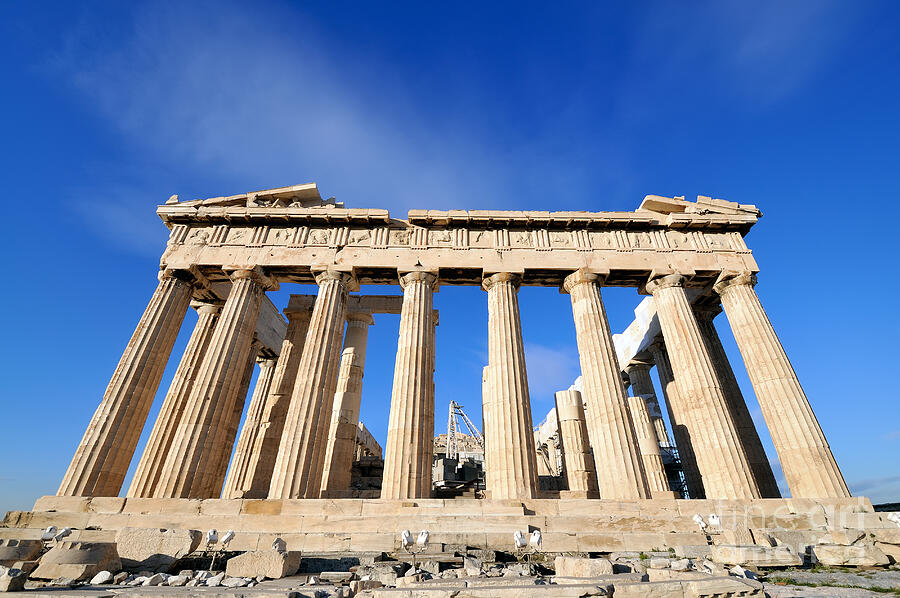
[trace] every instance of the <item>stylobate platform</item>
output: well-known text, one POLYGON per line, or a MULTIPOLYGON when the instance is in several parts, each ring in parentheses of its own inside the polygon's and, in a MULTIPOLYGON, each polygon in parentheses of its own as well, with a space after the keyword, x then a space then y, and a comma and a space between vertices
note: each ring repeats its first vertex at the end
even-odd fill
POLYGON ((363 499, 254 500, 246 499, 165 499, 42 496, 31 511, 10 511, 0 526, 0 538, 36 539, 47 526, 72 527, 72 541, 114 541, 117 531, 127 527, 235 531, 229 550, 269 549, 276 536, 285 540, 289 549, 310 552, 391 552, 400 550, 399 537, 401 530, 429 530, 433 551, 466 548, 511 550, 514 531, 542 530, 544 552, 597 552, 669 550, 720 542, 728 544, 767 544, 775 542, 803 547, 835 531, 891 529, 898 526, 873 509, 868 498, 826 499, 692 500, 644 500, 636 501, 539 499, 519 501, 466 499, 425 499, 404 501, 363 499), (703 531, 692 518, 699 513, 708 527, 703 531))

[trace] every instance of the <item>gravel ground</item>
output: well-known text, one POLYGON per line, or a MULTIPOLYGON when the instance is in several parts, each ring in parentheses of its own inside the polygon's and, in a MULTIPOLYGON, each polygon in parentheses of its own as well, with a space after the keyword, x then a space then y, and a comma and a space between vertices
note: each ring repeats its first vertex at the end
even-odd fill
POLYGON ((770 575, 770 577, 789 582, 788 580, 802 583, 817 584, 830 584, 816 587, 785 585, 778 585, 769 581, 764 584, 767 594, 773 598, 814 597, 840 597, 855 598, 900 595, 900 571, 892 570, 850 571, 836 569, 827 571, 790 570, 770 575), (874 587, 888 589, 894 592, 876 592, 865 589, 874 587), (854 586, 852 587, 830 587, 828 586, 854 586))

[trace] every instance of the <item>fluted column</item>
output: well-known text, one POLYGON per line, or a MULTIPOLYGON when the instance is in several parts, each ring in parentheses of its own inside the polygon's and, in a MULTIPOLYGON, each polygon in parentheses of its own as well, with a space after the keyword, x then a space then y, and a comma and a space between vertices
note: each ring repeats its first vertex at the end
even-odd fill
POLYGON ((669 446, 670 444, 665 424, 650 374, 652 364, 641 361, 636 361, 624 366, 630 381, 633 395, 643 397, 658 443, 662 446, 669 446))
POLYGON ((259 422, 257 428, 244 428, 249 436, 246 442, 248 454, 244 466, 234 472, 234 480, 228 487, 228 494, 222 494, 227 498, 265 498, 268 494, 292 392, 294 387, 312 312, 311 310, 286 312, 288 319, 288 326, 278 359, 272 375, 269 393, 262 406, 259 422))
POLYGON ((650 494, 638 452, 637 440, 629 417, 624 386, 601 294, 599 276, 585 270, 580 270, 566 277, 563 288, 571 298, 583 384, 583 393, 587 410, 587 425, 596 468, 601 498, 606 499, 634 499, 649 498, 650 494))
POLYGON ((720 297, 776 448, 792 497, 803 498, 826 498, 849 497, 850 493, 796 374, 764 310, 754 289, 756 278, 754 274, 745 273, 720 280, 714 287, 720 297))
POLYGON ((598 494, 598 487, 594 460, 591 454, 582 396, 580 392, 573 390, 555 392, 556 413, 558 418, 559 438, 562 446, 563 458, 565 464, 564 469, 570 492, 584 493, 585 497, 598 494))
POLYGON ((721 309, 718 305, 713 307, 695 307, 694 312, 705 343, 711 357, 717 375, 725 396, 729 410, 742 446, 762 497, 767 498, 777 498, 781 497, 773 472, 747 405, 739 386, 713 321, 721 309))
POLYGON ((341 358, 334 401, 334 406, 329 431, 322 485, 322 496, 345 496, 350 489, 351 473, 355 451, 358 426, 361 394, 369 326, 375 322, 369 313, 354 313, 347 316, 347 328, 344 340, 344 348, 341 358))
POLYGON ((484 420, 486 487, 492 499, 518 499, 535 497, 538 489, 536 458, 527 375, 517 294, 520 280, 516 274, 500 273, 484 278, 483 287, 488 292, 488 311, 489 363, 485 371, 483 404, 484 420))
POLYGON ((741 445, 722 390, 689 302, 683 288, 684 278, 676 273, 650 280, 645 287, 654 297, 658 316, 674 373, 679 396, 685 404, 683 422, 689 430, 707 498, 736 499, 760 498, 760 494, 741 445))
POLYGON ((117 496, 120 490, 163 374, 167 362, 190 302, 192 287, 186 272, 166 270, 160 273, 158 285, 129 342, 118 364, 101 402, 94 414, 59 487, 58 496, 117 496))
POLYGON ((327 270, 317 274, 316 278, 319 288, 310 322, 302 356, 297 371, 297 378, 290 401, 269 491, 268 498, 316 498, 320 495, 322 472, 324 465, 324 449, 319 451, 317 445, 324 445, 326 438, 317 435, 320 418, 329 418, 334 398, 334 386, 329 381, 329 373, 333 373, 332 362, 337 361, 340 354, 340 341, 344 325, 347 300, 352 277, 349 273, 327 270), (319 452, 323 456, 317 459, 319 452))
POLYGON ((248 410, 225 482, 222 494, 222 498, 243 498, 243 488, 241 484, 248 479, 249 472, 255 460, 253 449, 256 440, 259 436, 264 422, 265 410, 275 373, 277 361, 271 358, 257 356, 256 360, 260 367, 260 370, 248 410))
POLYGON ((191 302, 198 315, 198 319, 174 376, 126 495, 130 497, 152 497, 163 471, 164 466, 199 370, 200 366, 209 346, 222 305, 202 302, 191 302))
POLYGON ((277 283, 266 277, 257 269, 242 269, 231 272, 232 286, 192 389, 155 493, 156 498, 210 498, 215 479, 221 470, 220 455, 229 424, 233 416, 245 376, 261 303, 266 289, 277 287, 277 283))
POLYGON ((262 345, 255 337, 246 356, 243 373, 230 414, 226 413, 221 423, 217 428, 217 436, 213 441, 208 464, 205 468, 204 479, 204 485, 200 491, 200 496, 216 498, 222 497, 224 484, 245 404, 255 367, 262 345))
POLYGON ((672 497, 668 483, 655 430, 652 424, 645 400, 641 395, 627 397, 629 410, 637 439, 643 466, 647 481, 652 497, 672 497))
POLYGON ((705 492, 692 443, 690 432, 683 422, 685 412, 687 408, 679 395, 671 365, 664 342, 661 338, 648 347, 655 363, 672 429, 672 433, 678 453, 689 496, 694 499, 705 498, 705 492))
POLYGON ((403 293, 398 344, 392 392, 381 498, 388 499, 426 498, 431 496, 434 426, 434 330, 433 295, 436 275, 424 272, 412 272, 399 277, 403 293))

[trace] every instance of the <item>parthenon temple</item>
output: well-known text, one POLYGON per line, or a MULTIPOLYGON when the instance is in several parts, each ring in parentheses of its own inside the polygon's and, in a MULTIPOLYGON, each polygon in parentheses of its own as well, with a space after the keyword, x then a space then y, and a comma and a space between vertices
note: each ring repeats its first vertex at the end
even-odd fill
POLYGON ((321 197, 314 183, 231 196, 182 201, 175 195, 156 210, 171 235, 160 262, 159 281, 54 496, 42 497, 19 527, 72 518, 84 538, 100 538, 124 527, 167 527, 199 517, 197 525, 236 529, 237 543, 255 546, 265 534, 280 533, 291 545, 310 550, 333 541, 362 550, 394 550, 397 529, 422 522, 440 542, 489 547, 499 543, 498 514, 544 532, 544 542, 561 550, 644 549, 696 542, 697 526, 681 521, 695 512, 716 512, 731 523, 756 508, 763 521, 775 511, 809 514, 830 508, 871 515, 871 503, 852 496, 792 364, 755 290, 758 267, 743 238, 762 216, 757 207, 701 196, 696 201, 649 195, 631 212, 410 210, 406 219, 393 218, 387 210, 349 208, 321 197), (478 499, 434 498, 435 340, 440 328, 434 293, 448 285, 480 285, 488 314, 487 359, 482 378, 484 490, 478 499), (539 426, 533 422, 518 297, 522 285, 553 287, 570 298, 581 375, 572 386, 555 394, 555 408, 539 426), (386 440, 382 449, 359 417, 369 329, 379 314, 400 314, 397 343, 386 440), (790 498, 783 498, 746 401, 712 320, 722 313, 731 329, 774 446, 790 498), (618 335, 611 330, 603 298, 606 287, 633 287, 644 295, 633 324, 618 335), (380 490, 361 492, 352 485, 353 466, 364 457, 384 462, 380 490), (266 295, 286 283, 316 284, 317 293, 293 295, 281 312, 266 295), (154 421, 148 421, 168 360, 181 359, 154 421), (198 316, 183 354, 170 355, 189 308, 198 316), (640 515, 628 528, 610 532, 599 519, 624 511, 640 515), (359 294, 360 285, 400 286, 400 294, 359 294), (562 477, 555 489, 540 482, 547 473, 562 477), (150 431, 145 447, 136 452, 146 425, 150 431), (662 387, 657 394, 650 373, 653 367, 662 387))

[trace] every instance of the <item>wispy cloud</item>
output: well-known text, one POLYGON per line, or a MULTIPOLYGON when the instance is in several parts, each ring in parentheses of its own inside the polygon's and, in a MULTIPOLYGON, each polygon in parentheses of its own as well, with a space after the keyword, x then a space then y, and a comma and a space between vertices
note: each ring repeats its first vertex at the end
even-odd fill
POLYGON ((530 394, 533 403, 553 403, 555 391, 567 389, 580 372, 577 356, 573 348, 559 348, 526 342, 525 349, 530 394))

